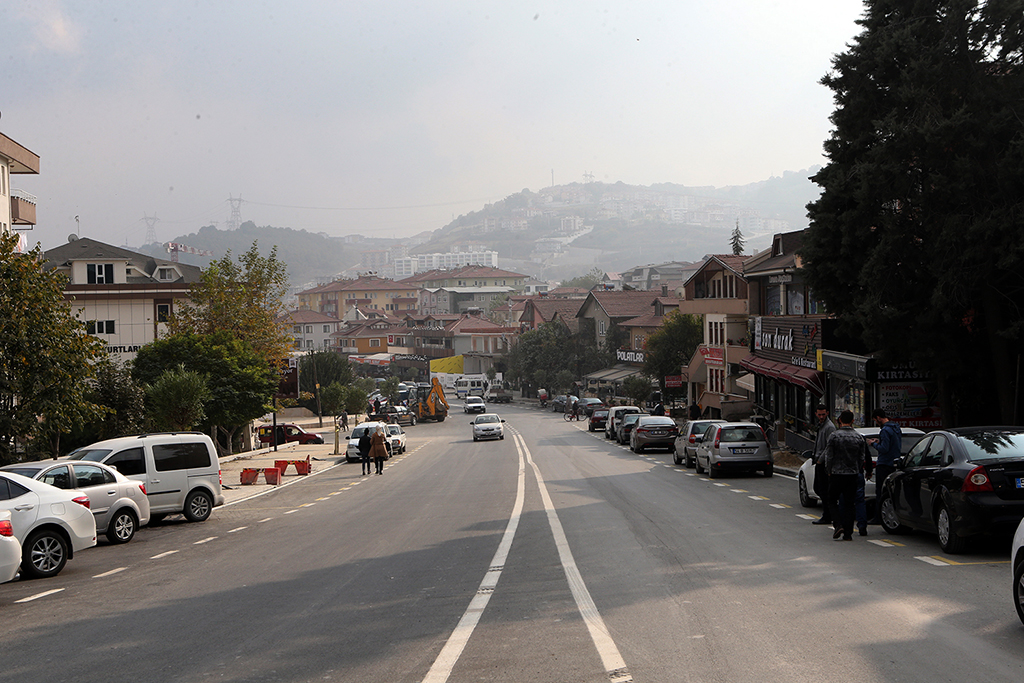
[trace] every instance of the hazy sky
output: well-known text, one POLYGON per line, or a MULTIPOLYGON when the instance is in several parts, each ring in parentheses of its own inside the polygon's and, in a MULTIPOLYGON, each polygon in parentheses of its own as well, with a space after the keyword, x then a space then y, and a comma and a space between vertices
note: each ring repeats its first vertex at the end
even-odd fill
POLYGON ((0 131, 41 156, 40 176, 15 176, 13 185, 38 196, 38 225, 26 237, 49 248, 64 242, 79 215, 81 235, 137 248, 147 235, 143 215, 157 216, 156 235, 161 242, 214 222, 223 228, 230 216, 229 195, 242 196, 241 219, 318 232, 402 237, 433 228, 520 190, 582 180, 587 171, 597 180, 646 185, 659 182, 718 186, 744 184, 823 163, 822 144, 830 129, 831 92, 817 83, 860 29, 861 0, 695 0, 435 1, 123 1, 19 0, 0 3, 0 23, 5 29, 0 131))

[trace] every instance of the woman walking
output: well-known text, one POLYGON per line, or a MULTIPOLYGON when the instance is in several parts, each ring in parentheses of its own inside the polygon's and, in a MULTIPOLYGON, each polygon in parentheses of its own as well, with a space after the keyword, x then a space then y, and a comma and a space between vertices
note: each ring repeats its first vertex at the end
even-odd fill
POLYGON ((376 474, 381 475, 383 472, 383 465, 384 461, 388 456, 387 443, 383 427, 378 426, 375 430, 371 437, 371 443, 370 452, 374 460, 376 470, 376 474))

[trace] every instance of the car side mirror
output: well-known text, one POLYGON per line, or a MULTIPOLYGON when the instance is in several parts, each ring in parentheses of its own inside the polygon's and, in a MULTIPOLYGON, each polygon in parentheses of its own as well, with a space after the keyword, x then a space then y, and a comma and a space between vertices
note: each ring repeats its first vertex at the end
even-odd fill
POLYGON ((501 418, 501 422, 504 423, 507 421, 503 419, 502 420, 501 418))
POLYGON ((468 424, 473 425, 476 423, 473 421, 472 421, 468 424))

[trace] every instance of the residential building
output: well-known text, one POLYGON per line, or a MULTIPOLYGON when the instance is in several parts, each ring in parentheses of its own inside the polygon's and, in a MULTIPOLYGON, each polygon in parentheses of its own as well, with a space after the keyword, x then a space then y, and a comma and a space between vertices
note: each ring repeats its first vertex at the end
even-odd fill
POLYGON ((298 294, 299 309, 316 311, 340 319, 344 318, 350 307, 357 306, 362 309, 373 309, 395 314, 415 311, 419 301, 419 288, 416 284, 397 282, 371 275, 349 280, 340 280, 306 290, 298 294))
POLYGON ((578 331, 578 320, 576 316, 584 302, 584 299, 555 299, 544 297, 536 297, 524 301, 522 313, 519 320, 521 330, 535 330, 543 324, 554 321, 558 317, 565 322, 572 319, 572 325, 569 325, 571 331, 578 331))
POLYGON ((64 294, 72 303, 72 309, 86 324, 89 332, 104 340, 107 352, 123 361, 133 359, 140 347, 160 337, 166 332, 167 322, 177 307, 188 300, 191 286, 200 280, 201 269, 196 266, 156 258, 86 238, 76 238, 66 244, 44 252, 45 267, 66 274, 68 281, 64 294))
POLYGON ((340 327, 341 321, 331 316, 310 310, 296 310, 278 318, 278 324, 282 325, 293 339, 295 350, 309 350, 330 348, 334 347, 336 338, 334 334, 340 327))
POLYGON ((663 281, 685 281, 696 271, 700 264, 684 262, 666 262, 666 263, 637 266, 621 273, 621 282, 623 287, 628 286, 635 290, 659 290, 663 281))
MULTIPOLYGON (((595 290, 590 291, 577 313, 580 323, 580 330, 586 330, 593 335, 598 346, 605 347, 608 338, 621 322, 636 318, 649 312, 653 297, 649 291, 611 291, 595 290)), ((627 342, 624 334, 617 343, 620 347, 627 342)))
MULTIPOLYGON (((31 230, 36 223, 36 197, 18 188, 11 188, 11 174, 39 174, 39 156, 0 132, 0 234, 11 234, 16 230, 31 230)), ((25 248, 22 240, 19 244, 19 249, 25 248)))
POLYGON ((393 265, 396 279, 408 278, 418 273, 442 269, 453 269, 472 265, 492 267, 496 268, 498 264, 498 256, 496 251, 475 251, 422 254, 412 255, 394 259, 393 265))

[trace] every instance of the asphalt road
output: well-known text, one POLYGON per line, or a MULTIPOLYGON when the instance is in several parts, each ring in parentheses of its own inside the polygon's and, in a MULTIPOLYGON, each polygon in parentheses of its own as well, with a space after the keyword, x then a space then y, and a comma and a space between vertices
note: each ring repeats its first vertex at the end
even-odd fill
POLYGON ((468 416, 454 412, 446 422, 408 428, 408 454, 390 460, 383 476, 360 476, 360 464, 338 464, 291 486, 217 510, 206 523, 167 522, 141 531, 128 546, 102 545, 80 554, 54 579, 0 585, 0 682, 29 681, 479 681, 582 682, 635 681, 1024 681, 1024 633, 1010 600, 1008 546, 989 546, 963 556, 944 556, 929 536, 888 537, 877 526, 851 543, 833 542, 829 530, 811 525, 797 499, 796 481, 785 477, 736 476, 714 481, 673 464, 667 452, 636 455, 554 414, 512 405, 497 407, 508 422, 504 441, 472 443, 468 416))

